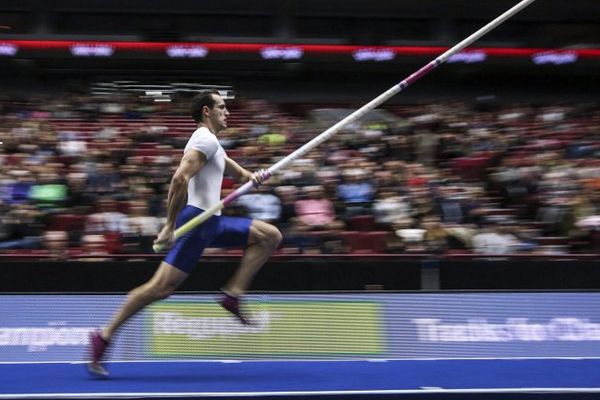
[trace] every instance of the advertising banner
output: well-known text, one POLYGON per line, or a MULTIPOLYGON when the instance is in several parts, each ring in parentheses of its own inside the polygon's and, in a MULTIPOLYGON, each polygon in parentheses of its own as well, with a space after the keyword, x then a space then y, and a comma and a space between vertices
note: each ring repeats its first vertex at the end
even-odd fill
POLYGON ((275 301, 253 304, 252 325, 242 325, 224 313, 220 306, 212 302, 168 302, 155 304, 146 315, 150 322, 148 353, 153 356, 168 356, 189 355, 227 357, 251 355, 272 356, 381 356, 385 355, 384 323, 381 313, 381 303, 366 300, 336 301, 334 296, 327 300, 313 300, 309 297, 292 301, 275 301))
MULTIPOLYGON (((600 292, 499 293, 361 293, 339 294, 271 294, 249 295, 245 304, 253 325, 243 326, 215 302, 214 294, 181 294, 151 305, 130 320, 114 339, 109 356, 111 360, 196 359, 359 359, 470 358, 600 357, 600 292)), ((39 362, 54 361, 73 362, 85 360, 88 333, 107 323, 125 298, 121 295, 0 295, 0 362, 39 362)))

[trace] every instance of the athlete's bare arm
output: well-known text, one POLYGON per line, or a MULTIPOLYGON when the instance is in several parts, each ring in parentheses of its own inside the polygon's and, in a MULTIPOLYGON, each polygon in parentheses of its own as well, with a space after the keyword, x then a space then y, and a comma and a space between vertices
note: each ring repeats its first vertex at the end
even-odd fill
POLYGON ((206 156, 201 152, 194 150, 190 150, 183 156, 179 166, 174 174, 169 188, 167 208, 167 219, 165 227, 162 229, 154 243, 157 244, 170 244, 174 239, 173 234, 175 229, 176 217, 180 210, 184 207, 187 197, 188 183, 190 179, 200 171, 206 161, 206 156))
POLYGON ((249 171, 245 169, 238 164, 233 160, 226 156, 225 159, 225 173, 231 176, 239 182, 244 183, 253 178, 253 174, 249 171))

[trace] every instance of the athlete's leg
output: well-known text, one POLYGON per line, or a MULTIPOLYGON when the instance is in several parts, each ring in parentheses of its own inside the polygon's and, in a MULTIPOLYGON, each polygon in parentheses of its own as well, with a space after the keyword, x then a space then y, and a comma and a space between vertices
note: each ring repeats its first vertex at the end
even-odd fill
POLYGON ((126 300, 107 327, 102 332, 102 336, 105 340, 109 341, 117 330, 130 318, 146 306, 158 300, 163 299, 172 294, 175 289, 179 287, 187 277, 187 273, 163 261, 159 266, 153 277, 146 283, 130 291, 126 300))
POLYGON ((101 333, 100 331, 91 333, 90 338, 90 348, 89 361, 87 365, 88 371, 93 375, 97 377, 107 377, 108 373, 102 363, 104 359, 112 337, 119 328, 129 319, 146 306, 155 301, 168 297, 187 277, 188 273, 175 267, 164 261, 159 266, 152 278, 146 283, 130 291, 126 300, 107 327, 101 333))
MULTIPOLYGON (((105 377, 108 373, 102 364, 110 341, 118 329, 129 319, 146 306, 153 302, 167 297, 173 293, 187 277, 189 273, 196 265, 207 243, 205 238, 214 237, 217 227, 217 220, 213 219, 208 221, 202 226, 180 238, 169 251, 164 260, 159 266, 152 278, 146 283, 132 290, 126 300, 108 325, 101 331, 93 332, 90 336, 90 349, 88 369, 94 376, 105 377)), ((202 211, 194 206, 186 206, 178 216, 177 227, 202 211)))
POLYGON ((271 254, 278 246, 282 240, 282 236, 279 230, 274 226, 263 221, 253 220, 250 229, 248 239, 248 246, 241 261, 240 266, 232 278, 223 289, 227 293, 233 296, 238 296, 245 293, 257 271, 261 268, 271 254))

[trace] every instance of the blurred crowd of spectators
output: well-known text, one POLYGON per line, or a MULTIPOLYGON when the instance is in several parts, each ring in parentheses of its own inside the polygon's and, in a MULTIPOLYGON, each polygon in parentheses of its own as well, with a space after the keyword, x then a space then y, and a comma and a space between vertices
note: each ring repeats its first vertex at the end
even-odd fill
MULTIPOLYGON (((258 191, 241 197, 226 213, 254 217, 275 223, 285 235, 280 251, 288 253, 473 253, 478 254, 600 252, 600 108, 586 104, 542 105, 511 104, 499 105, 462 102, 440 102, 386 107, 398 118, 398 123, 372 121, 346 129, 274 177, 258 191)), ((135 254, 151 252, 152 241, 163 223, 169 183, 186 141, 195 128, 184 101, 158 103, 122 95, 99 97, 66 95, 53 97, 2 98, 0 107, 0 251, 48 253, 57 258, 97 255, 99 259, 114 253, 135 254)), ((229 128, 218 137, 229 156, 251 171, 267 167, 319 134, 318 121, 312 121, 304 113, 308 105, 279 107, 260 100, 231 100, 229 128)), ((223 196, 236 187, 234 181, 224 179, 223 196)))

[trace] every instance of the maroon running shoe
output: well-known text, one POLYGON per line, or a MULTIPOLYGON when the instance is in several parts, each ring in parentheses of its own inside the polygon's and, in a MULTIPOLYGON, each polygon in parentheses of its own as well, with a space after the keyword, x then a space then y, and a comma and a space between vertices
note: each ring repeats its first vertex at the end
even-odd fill
POLYGON ((89 342, 89 361, 87 365, 88 372, 94 377, 103 378, 108 377, 109 373, 102 364, 103 359, 110 342, 103 338, 102 337, 100 331, 95 331, 90 333, 89 342))
POLYGON ((241 312, 240 305, 240 299, 236 296, 229 294, 223 291, 220 299, 219 303, 222 307, 237 317, 240 322, 245 325, 252 325, 252 322, 241 312))

